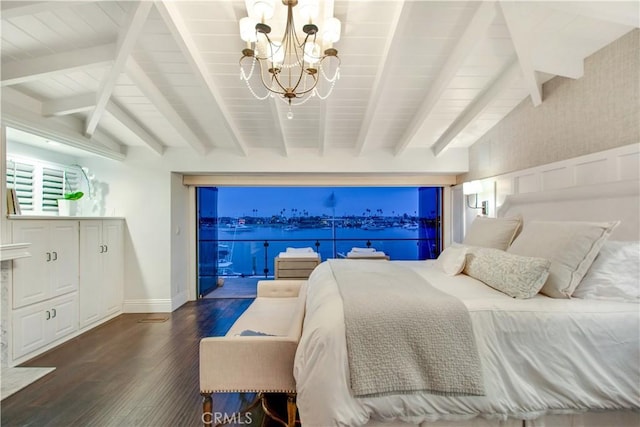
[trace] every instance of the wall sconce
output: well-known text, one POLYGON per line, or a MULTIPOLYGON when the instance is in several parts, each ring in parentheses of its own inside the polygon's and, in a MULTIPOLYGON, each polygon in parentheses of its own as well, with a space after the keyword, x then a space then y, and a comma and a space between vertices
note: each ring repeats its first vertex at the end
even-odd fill
POLYGON ((477 205, 478 200, 478 194, 482 192, 482 184, 478 181, 472 181, 463 183, 463 194, 465 195, 467 207, 471 209, 481 209, 482 215, 487 215, 488 211, 488 201, 482 201, 480 206, 477 205), (471 195, 475 195, 474 205, 472 206, 470 203, 470 199, 471 195))

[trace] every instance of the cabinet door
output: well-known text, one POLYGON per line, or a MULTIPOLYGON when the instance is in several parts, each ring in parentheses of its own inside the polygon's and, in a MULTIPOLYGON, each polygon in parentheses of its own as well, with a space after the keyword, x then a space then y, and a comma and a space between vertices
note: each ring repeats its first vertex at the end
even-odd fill
POLYGON ((60 338, 70 334, 78 330, 78 302, 76 293, 72 293, 54 301, 52 300, 48 311, 51 313, 50 318, 47 322, 48 332, 50 335, 50 341, 54 341, 60 338))
POLYGON ((17 259, 13 261, 13 308, 17 308, 45 300, 50 297, 50 282, 49 267, 52 261, 52 255, 49 246, 49 223, 45 221, 12 221, 12 242, 31 243, 29 249, 31 257, 17 259))
POLYGON ((102 221, 96 220, 89 221, 81 221, 80 228, 80 265, 79 306, 80 326, 83 327, 92 323, 100 319, 104 314, 102 293, 103 283, 103 263, 104 247, 102 243, 102 221))
POLYGON ((118 220, 105 220, 103 223, 103 241, 106 247, 105 253, 103 253, 104 283, 103 289, 104 293, 105 314, 110 315, 122 310, 123 296, 124 268, 123 226, 123 222, 118 220))
POLYGON ((45 308, 45 303, 39 303, 13 311, 12 316, 12 325, 13 355, 14 359, 20 357, 46 345, 49 342, 47 330, 47 316, 51 315, 45 308))
POLYGON ((12 318, 13 359, 24 356, 45 346, 60 338, 77 331, 78 327, 77 294, 73 293, 61 297, 12 311, 12 318))
POLYGON ((51 242, 50 242, 52 254, 51 270, 51 296, 53 297, 65 294, 74 291, 78 289, 79 261, 78 236, 78 221, 63 221, 53 220, 51 223, 51 242))

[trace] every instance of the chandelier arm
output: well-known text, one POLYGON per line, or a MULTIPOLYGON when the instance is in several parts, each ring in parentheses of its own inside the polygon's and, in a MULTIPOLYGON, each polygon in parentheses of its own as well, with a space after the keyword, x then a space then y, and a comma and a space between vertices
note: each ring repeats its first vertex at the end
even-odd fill
POLYGON ((284 95, 285 93, 285 89, 280 86, 279 81, 275 80, 281 88, 282 92, 278 91, 273 85, 274 84, 268 84, 265 80, 264 64, 260 61, 258 61, 259 63, 260 69, 260 73, 261 81, 264 87, 270 92, 274 93, 278 95, 284 95))
MULTIPOLYGON (((297 60, 300 65, 300 72, 296 82, 295 86, 292 86, 292 89, 296 95, 303 95, 310 91, 308 90, 298 93, 297 90, 300 84, 305 76, 305 72, 304 49, 304 45, 306 45, 309 36, 308 33, 302 46, 302 52, 303 56, 301 61, 299 55, 298 57, 299 51, 295 50, 297 60)), ((313 74, 307 73, 312 77, 314 81, 313 87, 309 90, 311 90, 317 85, 317 80, 313 74)))

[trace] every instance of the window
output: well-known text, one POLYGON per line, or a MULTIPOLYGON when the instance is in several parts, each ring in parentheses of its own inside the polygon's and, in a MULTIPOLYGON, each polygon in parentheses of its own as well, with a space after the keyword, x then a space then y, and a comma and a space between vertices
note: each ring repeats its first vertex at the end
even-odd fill
POLYGON ((355 247, 369 247, 383 252, 395 260, 416 260, 437 258, 441 248, 442 187, 268 187, 199 187, 197 191, 198 219, 198 263, 200 296, 216 287, 219 276, 270 277, 274 271, 274 258, 288 247, 310 247, 320 254, 322 260, 344 256, 355 247))
POLYGON ((15 189, 19 201, 20 207, 22 212, 32 212, 34 209, 34 166, 29 164, 12 160, 7 160, 7 170, 6 175, 7 187, 15 189))
POLYGON ((37 214, 54 214, 58 213, 57 199, 62 198, 66 192, 76 191, 81 185, 80 175, 82 172, 78 166, 69 166, 43 162, 35 159, 8 157, 7 162, 7 187, 15 189, 22 213, 37 214))

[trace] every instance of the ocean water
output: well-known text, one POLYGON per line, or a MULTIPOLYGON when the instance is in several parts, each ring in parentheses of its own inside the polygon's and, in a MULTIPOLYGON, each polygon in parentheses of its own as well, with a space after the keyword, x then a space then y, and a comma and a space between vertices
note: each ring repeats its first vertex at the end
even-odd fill
POLYGON ((284 227, 252 226, 247 230, 238 231, 232 228, 219 228, 202 226, 199 230, 199 265, 201 277, 216 275, 216 265, 220 266, 219 275, 274 275, 274 258, 288 247, 311 247, 320 254, 322 261, 348 252, 354 247, 367 247, 367 243, 376 250, 385 252, 392 260, 415 260, 437 257, 438 235, 435 229, 429 228, 417 230, 410 230, 399 227, 389 227, 379 230, 367 230, 359 228, 301 228, 287 231, 284 227), (216 262, 216 251, 221 258, 220 264, 216 262))

